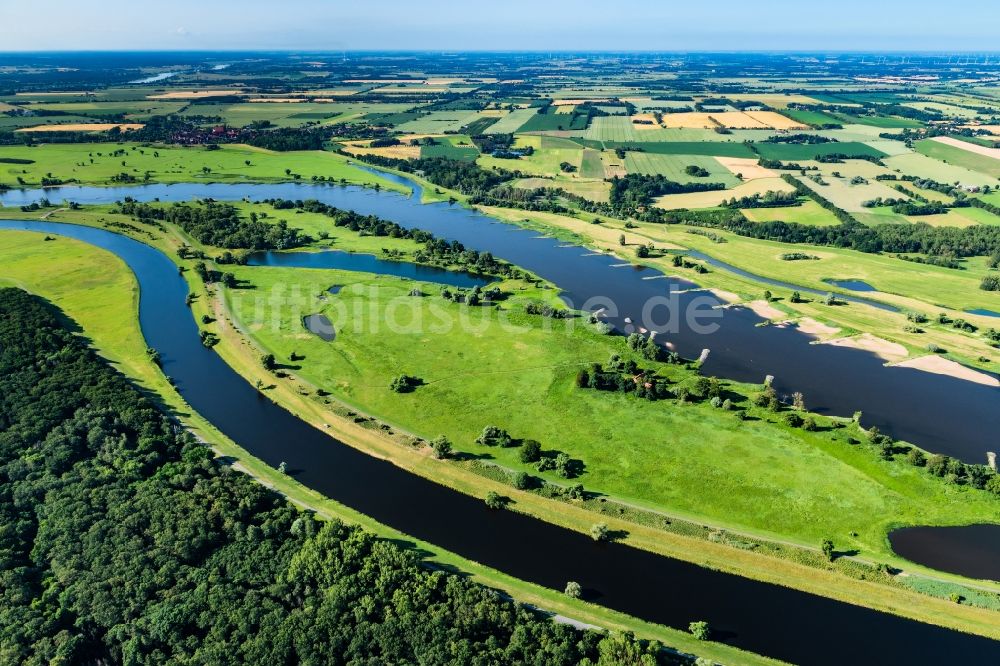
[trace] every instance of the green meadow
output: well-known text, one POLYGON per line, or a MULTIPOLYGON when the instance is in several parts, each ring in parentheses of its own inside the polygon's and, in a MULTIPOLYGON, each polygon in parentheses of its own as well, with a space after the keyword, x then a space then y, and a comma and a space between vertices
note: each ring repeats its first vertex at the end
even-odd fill
MULTIPOLYGON (((889 526, 902 523, 953 523, 990 519, 996 510, 990 497, 950 486, 903 462, 883 463, 871 449, 850 444, 851 428, 811 433, 785 426, 780 419, 750 408, 761 420, 744 421, 704 403, 651 402, 631 395, 575 388, 576 372, 591 363, 605 363, 612 353, 633 358, 622 338, 601 336, 582 320, 554 321, 523 313, 524 302, 551 295, 515 284, 504 285, 513 295, 498 309, 466 306, 441 299, 439 286, 340 271, 237 267, 233 272, 250 287, 226 292, 238 325, 282 361, 295 355, 296 374, 367 414, 425 438, 447 435, 462 454, 484 456, 506 467, 539 474, 518 459, 518 448, 482 447, 474 441, 485 425, 501 425, 514 437, 539 440, 544 450, 560 450, 581 461, 585 470, 578 480, 591 490, 699 519, 812 544, 828 535, 869 555, 888 556, 884 535, 889 526), (327 343, 302 328, 302 316, 323 312, 337 327, 337 340, 327 343), (424 383, 411 393, 398 394, 388 386, 400 373, 418 377, 424 383), (325 292, 332 285, 342 286, 336 296, 325 292), (425 296, 409 295, 416 286, 425 296)), ((691 373, 676 366, 662 366, 660 372, 678 384, 693 381, 691 373)), ((731 385, 735 401, 742 406, 752 387, 731 385)), ((565 483, 550 472, 541 476, 565 483)))
POLYGON ((0 159, 7 158, 32 160, 32 164, 9 164, 0 162, 0 183, 12 186, 22 182, 27 186, 38 186, 45 177, 84 184, 104 185, 113 184, 112 179, 124 173, 141 183, 149 176, 149 182, 257 182, 294 180, 297 174, 299 180, 309 181, 316 177, 337 181, 346 179, 353 183, 379 186, 403 191, 404 188, 350 165, 347 159, 335 153, 320 151, 280 153, 239 145, 227 145, 213 151, 199 146, 187 147, 105 143, 88 144, 49 144, 34 146, 0 146, 0 159))

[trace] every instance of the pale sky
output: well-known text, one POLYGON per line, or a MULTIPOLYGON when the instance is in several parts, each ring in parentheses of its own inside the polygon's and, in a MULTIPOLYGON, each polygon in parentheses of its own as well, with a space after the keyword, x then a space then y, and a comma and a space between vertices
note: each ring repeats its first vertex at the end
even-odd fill
POLYGON ((0 51, 39 50, 386 50, 674 50, 857 50, 994 51, 1000 48, 1000 8, 995 0, 966 0, 950 3, 925 0, 836 0, 832 2, 767 0, 713 0, 706 2, 663 0, 509 0, 486 2, 471 0, 147 0, 0 0, 0 51))

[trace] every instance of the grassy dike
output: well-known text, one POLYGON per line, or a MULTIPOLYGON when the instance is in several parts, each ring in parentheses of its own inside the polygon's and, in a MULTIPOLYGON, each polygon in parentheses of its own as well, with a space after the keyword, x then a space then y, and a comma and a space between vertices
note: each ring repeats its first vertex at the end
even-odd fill
MULTIPOLYGON (((79 333, 88 338, 92 346, 166 410, 179 418, 196 436, 212 445, 218 455, 236 458, 235 467, 287 497, 291 501, 326 518, 356 524, 384 538, 410 545, 425 554, 429 565, 460 570, 481 583, 500 590, 519 601, 579 622, 608 629, 632 631, 645 638, 656 639, 679 651, 730 664, 768 665, 780 662, 722 644, 700 641, 684 632, 651 623, 569 597, 558 592, 517 579, 401 533, 305 487, 252 456, 189 407, 145 353, 146 347, 138 322, 138 284, 125 263, 111 253, 63 236, 48 242, 41 233, 2 230, 0 234, 0 286, 15 286, 46 299, 79 325, 79 333)), ((173 239, 162 237, 156 245, 166 250, 173 239)), ((240 353, 223 354, 227 361, 239 361, 240 353)))

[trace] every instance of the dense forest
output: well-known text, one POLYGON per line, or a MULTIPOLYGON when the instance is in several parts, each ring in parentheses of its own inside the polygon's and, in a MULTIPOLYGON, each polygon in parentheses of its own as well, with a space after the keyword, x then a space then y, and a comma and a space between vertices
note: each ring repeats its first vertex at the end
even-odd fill
POLYGON ((609 636, 556 624, 463 577, 421 567, 414 554, 352 526, 317 520, 246 476, 216 462, 211 452, 166 418, 124 378, 68 331, 45 303, 19 290, 0 289, 0 659, 4 663, 389 664, 655 664, 664 653, 627 635, 609 636))

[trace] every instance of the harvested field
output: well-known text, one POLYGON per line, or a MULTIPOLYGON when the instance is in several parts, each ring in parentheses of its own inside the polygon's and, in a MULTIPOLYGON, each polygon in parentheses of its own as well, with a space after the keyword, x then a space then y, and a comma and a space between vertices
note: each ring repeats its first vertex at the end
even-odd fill
POLYGON ((779 113, 771 111, 746 111, 744 114, 760 122, 768 127, 781 130, 802 129, 807 129, 807 126, 788 117, 779 113))
POLYGON ((97 132, 108 131, 116 127, 124 131, 128 131, 141 129, 144 125, 137 123, 74 123, 72 124, 61 124, 43 125, 17 129, 16 132, 97 132))
POLYGON ((375 155, 399 159, 416 159, 421 157, 421 147, 403 144, 393 146, 373 147, 366 144, 369 142, 349 142, 344 145, 344 151, 354 155, 375 155))
POLYGON ((715 157, 717 161, 734 174, 738 174, 746 181, 763 178, 780 178, 777 173, 769 169, 760 166, 757 159, 749 158, 723 157, 715 157))
POLYGON ((731 129, 804 129, 808 127, 776 112, 766 111, 725 111, 708 113, 702 112, 676 113, 668 114, 663 117, 663 125, 668 128, 696 128, 710 129, 721 126, 731 129))
POLYGON ((610 179, 617 177, 623 177, 628 174, 623 159, 618 158, 616 153, 612 150, 606 150, 601 152, 604 171, 604 177, 610 179))
POLYGON ((975 130, 982 130, 986 131, 995 136, 1000 136, 1000 125, 973 125, 965 125, 962 127, 975 130))
POLYGON ((714 157, 701 155, 676 155, 626 151, 625 165, 628 172, 649 175, 662 175, 672 181, 679 183, 721 183, 727 187, 734 187, 740 182, 730 171, 722 166, 714 157), (685 172, 686 167, 699 167, 708 172, 707 176, 694 176, 685 172))
MULTIPOLYGON (((698 112, 686 112, 684 113, 675 113, 663 115, 663 126, 667 128, 708 129, 714 128, 722 124, 722 121, 717 122, 713 122, 712 115, 726 116, 725 113, 713 114, 698 112)), ((750 126, 758 129, 763 128, 763 126, 755 123, 750 126)))

